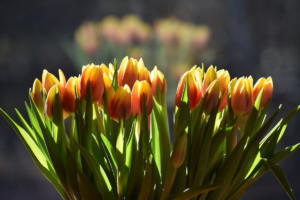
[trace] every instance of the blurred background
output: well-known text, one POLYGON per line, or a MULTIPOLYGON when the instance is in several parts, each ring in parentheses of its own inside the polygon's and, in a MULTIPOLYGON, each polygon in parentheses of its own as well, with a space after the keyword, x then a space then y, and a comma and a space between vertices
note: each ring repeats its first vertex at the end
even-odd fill
MULTIPOLYGON (((168 83, 168 96, 169 106, 173 104, 178 79, 183 72, 194 65, 204 63, 207 67, 211 64, 229 70, 232 77, 252 74, 255 81, 262 76, 272 75, 275 87, 271 111, 280 104, 284 105, 284 113, 300 104, 300 24, 300 1, 294 0, 283 1, 279 0, 222 0, 172 0, 138 0, 109 1, 99 0, 82 1, 78 0, 46 0, 42 1, 30 0, 17 2, 5 0, 1 0, 0 7, 0 106, 15 117, 14 107, 25 113, 24 101, 28 99, 28 91, 35 77, 41 78, 43 67, 56 75, 58 68, 62 68, 67 76, 80 74, 82 64, 93 62, 98 64, 102 62, 109 63, 116 57, 120 63, 122 57, 127 54, 137 58, 142 56, 147 67, 151 69, 156 65, 165 73, 168 83)), ((0 118, 0 197, 5 200, 33 200, 38 199, 51 200, 60 199, 59 195, 34 165, 24 146, 5 120, 0 118)), ((243 200, 260 199, 289 199, 272 174, 268 173, 248 191, 243 200)), ((300 151, 281 163, 294 190, 296 197, 300 198, 300 151)), ((286 146, 300 141, 299 130, 300 113, 290 123, 281 144, 286 146)))

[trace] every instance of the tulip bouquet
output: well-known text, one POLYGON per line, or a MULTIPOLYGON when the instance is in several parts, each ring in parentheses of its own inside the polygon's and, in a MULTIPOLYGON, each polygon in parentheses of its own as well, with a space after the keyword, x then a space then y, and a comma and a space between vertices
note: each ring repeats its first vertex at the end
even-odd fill
POLYGON ((70 77, 67 82, 63 73, 60 69, 58 78, 44 69, 42 80, 36 79, 29 93, 30 104, 25 103, 30 123, 16 110, 21 124, 16 123, 2 108, 0 112, 21 138, 36 164, 48 180, 53 184, 64 199, 69 200, 122 199, 170 199, 231 200, 240 199, 251 185, 269 170, 271 170, 291 199, 296 199, 279 163, 300 148, 300 144, 286 147, 278 151, 276 148, 286 129, 288 122, 300 107, 297 108, 274 124, 276 118, 280 111, 281 105, 271 116, 266 115, 273 91, 272 77, 259 79, 253 88, 253 80, 251 76, 231 79, 228 71, 210 66, 205 73, 204 67, 195 66, 183 74, 177 88, 174 113, 174 133, 170 137, 166 100, 167 83, 163 74, 155 67, 150 73, 142 60, 125 57, 118 68, 116 61, 108 66, 90 64, 83 67, 82 74, 77 77, 70 77))

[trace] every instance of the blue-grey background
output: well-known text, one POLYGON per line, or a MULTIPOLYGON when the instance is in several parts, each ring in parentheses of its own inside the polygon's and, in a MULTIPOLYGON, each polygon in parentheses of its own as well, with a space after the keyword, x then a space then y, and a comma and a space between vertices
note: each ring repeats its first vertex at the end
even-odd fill
MULTIPOLYGON (((273 110, 281 102, 284 106, 284 113, 292 109, 300 103, 300 42, 300 1, 296 0, 177 0, 128 0, 116 1, 92 0, 88 1, 74 0, 31 0, 21 1, 1 0, 0 7, 0 106, 14 116, 14 108, 16 107, 25 113, 24 102, 28 97, 28 91, 35 77, 40 77, 43 67, 56 74, 58 68, 63 68, 66 76, 79 73, 63 50, 62 41, 72 39, 75 30, 84 20, 100 20, 108 14, 114 14, 120 16, 130 13, 136 14, 149 23, 160 17, 175 16, 181 19, 208 25, 212 31, 210 46, 216 50, 216 58, 213 64, 223 67, 229 70, 232 76, 239 76, 252 74, 255 80, 262 76, 272 75, 275 89, 272 105, 273 110)), ((3 118, 0 118, 0 199, 7 200, 34 200, 38 199, 49 200, 61 199, 58 194, 34 165, 28 153, 22 143, 3 118)), ((260 199, 288 199, 273 175, 269 172, 248 191, 243 200, 260 199)), ((281 163, 294 190, 297 198, 300 198, 300 151, 281 163)), ((281 143, 281 147, 285 145, 293 144, 300 141, 299 125, 300 113, 291 122, 281 143)))

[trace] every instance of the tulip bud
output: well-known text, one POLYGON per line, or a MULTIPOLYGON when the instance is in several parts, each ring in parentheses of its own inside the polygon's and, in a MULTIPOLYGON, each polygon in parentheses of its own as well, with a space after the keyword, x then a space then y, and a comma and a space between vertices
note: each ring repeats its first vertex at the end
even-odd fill
POLYGON ((182 165, 185 159, 187 150, 187 135, 185 132, 183 135, 179 137, 175 145, 174 150, 172 154, 171 161, 173 168, 177 169, 178 168, 182 165))
POLYGON ((42 78, 42 82, 43 90, 47 92, 49 91, 52 86, 59 83, 59 81, 53 74, 48 72, 47 70, 43 70, 42 78))
POLYGON ((142 58, 141 57, 138 63, 138 80, 140 81, 145 80, 149 82, 150 84, 150 73, 146 67, 145 66, 142 58))
POLYGON ((176 97, 176 106, 178 106, 179 107, 181 103, 185 85, 186 79, 187 77, 188 81, 187 85, 188 87, 188 96, 190 107, 190 109, 194 109, 198 104, 200 101, 202 96, 201 91, 201 76, 197 75, 201 72, 194 66, 191 70, 184 73, 181 78, 177 88, 176 97))
POLYGON ((82 71, 82 75, 80 83, 80 90, 81 96, 83 99, 87 99, 88 96, 89 84, 90 83, 92 94, 92 101, 97 101, 101 99, 104 91, 104 86, 103 73, 100 66, 98 65, 91 64, 91 65, 84 66, 82 71))
POLYGON ((228 95, 228 87, 230 80, 230 76, 228 71, 223 69, 218 71, 217 72, 217 78, 220 82, 221 87, 221 91, 222 97, 219 109, 220 111, 224 109, 227 105, 228 95))
POLYGON ((138 78, 138 75, 137 60, 133 58, 131 58, 126 57, 122 60, 118 74, 118 82, 119 86, 124 86, 125 84, 129 85, 130 88, 132 88, 135 82, 138 78))
POLYGON ((217 79, 217 72, 216 72, 214 67, 211 65, 208 69, 204 76, 204 78, 202 88, 202 95, 204 96, 206 93, 207 89, 212 82, 216 79, 217 79))
POLYGON ((256 83, 253 90, 253 102, 255 102, 259 93, 262 90, 260 89, 264 89, 263 92, 263 94, 261 102, 261 107, 263 107, 271 100, 273 92, 273 82, 271 77, 268 77, 266 80, 263 76, 263 78, 260 78, 256 83))
POLYGON ((103 76, 104 84, 107 91, 111 86, 113 79, 113 77, 114 69, 110 67, 113 66, 111 63, 109 69, 105 64, 101 64, 101 66, 100 66, 103 73, 103 76))
POLYGON ((209 86, 207 89, 207 98, 206 100, 205 111, 209 113, 213 110, 212 109, 218 105, 219 97, 221 93, 221 85, 219 80, 214 80, 209 86))
POLYGON ((33 84, 32 91, 32 98, 34 102, 40 111, 41 112, 43 113, 44 109, 43 93, 42 88, 42 84, 38 78, 36 78, 33 84))
POLYGON ((78 85, 79 83, 77 79, 79 78, 75 77, 70 77, 68 81, 65 86, 64 91, 62 97, 63 95, 62 101, 62 105, 63 109, 67 112, 72 113, 75 111, 76 107, 76 103, 75 88, 78 95, 78 90, 79 86, 78 85))
POLYGON ((163 73, 157 69, 157 66, 155 66, 153 70, 151 72, 150 76, 151 80, 152 94, 156 96, 157 93, 156 92, 162 93, 166 93, 167 89, 167 81, 166 81, 163 73), (156 91, 158 87, 159 91, 156 91))
POLYGON ((131 105, 132 113, 135 114, 141 115, 142 114, 143 102, 143 96, 145 96, 145 102, 147 110, 147 112, 148 116, 151 112, 153 107, 153 97, 151 87, 149 83, 146 80, 140 81, 137 80, 134 85, 132 90, 131 101, 131 105))
POLYGON ((128 85, 123 86, 118 87, 118 88, 115 92, 113 87, 112 87, 108 90, 107 101, 107 105, 108 111, 111 117, 116 120, 119 118, 124 119, 129 117, 131 113, 131 93, 130 89, 128 85))
POLYGON ((232 88, 231 101, 231 105, 234 112, 238 115, 246 115, 250 114, 251 111, 253 106, 252 94, 253 86, 253 80, 251 76, 247 78, 243 77, 239 78, 236 82, 233 89, 232 88))
POLYGON ((53 119, 54 109, 55 98, 56 88, 57 87, 59 92, 60 102, 62 102, 63 98, 62 100, 63 92, 63 88, 61 84, 57 84, 53 86, 52 86, 49 91, 46 99, 45 109, 46 113, 50 119, 53 119))

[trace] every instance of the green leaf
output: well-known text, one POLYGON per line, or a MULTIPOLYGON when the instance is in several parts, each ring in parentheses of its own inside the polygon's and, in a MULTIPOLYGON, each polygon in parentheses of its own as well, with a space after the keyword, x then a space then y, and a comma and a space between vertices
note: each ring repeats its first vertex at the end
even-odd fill
POLYGON ((34 141, 25 130, 14 121, 2 108, 0 108, 0 112, 2 115, 8 122, 19 136, 35 161, 37 162, 43 167, 49 171, 46 157, 44 155, 37 144, 34 141))
POLYGON ((288 182, 287 178, 284 172, 281 167, 277 164, 271 164, 267 159, 263 159, 265 163, 272 171, 274 175, 279 182, 285 190, 291 200, 296 200, 296 198, 289 183, 288 182))
POLYGON ((79 148, 82 155, 88 165, 93 173, 93 175, 96 179, 98 184, 99 184, 98 189, 105 200, 106 199, 114 199, 114 194, 112 190, 112 185, 109 181, 108 177, 102 167, 97 162, 94 157, 90 154, 79 144, 77 144, 78 148, 79 148))
POLYGON ((117 177, 117 171, 118 165, 117 167, 116 153, 114 148, 111 144, 109 140, 107 139, 105 135, 101 134, 102 144, 103 144, 106 156, 107 159, 111 167, 115 177, 117 177))
POLYGON ((208 192, 216 190, 219 186, 215 185, 206 185, 208 186, 194 187, 185 189, 184 191, 180 193, 175 195, 172 199, 177 200, 182 200, 191 199, 196 197, 202 194, 208 193, 208 192))
POLYGON ((87 200, 93 200, 97 199, 101 200, 106 198, 103 197, 102 199, 102 197, 93 184, 83 173, 79 172, 77 174, 77 179, 79 187, 80 194, 82 199, 87 200))
POLYGON ((115 70, 113 76, 112 86, 113 86, 115 90, 118 88, 118 69, 117 60, 115 57, 114 62, 114 66, 115 70))

